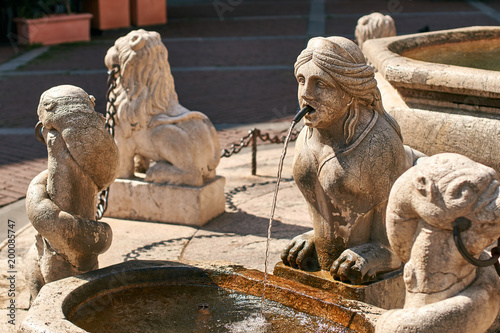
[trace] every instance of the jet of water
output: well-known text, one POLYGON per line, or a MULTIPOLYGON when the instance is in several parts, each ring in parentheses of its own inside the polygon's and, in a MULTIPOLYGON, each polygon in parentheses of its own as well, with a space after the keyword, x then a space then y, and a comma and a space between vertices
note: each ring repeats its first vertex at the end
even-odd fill
POLYGON ((297 113, 292 122, 284 142, 284 146, 280 158, 278 167, 277 178, 272 204, 270 218, 268 227, 266 247, 265 260, 263 291, 261 305, 261 316, 264 306, 265 294, 268 276, 268 262, 270 243, 272 225, 274 217, 276 206, 279 187, 281 179, 284 160, 287 152, 287 148, 291 137, 292 132, 297 123, 309 112, 313 111, 313 108, 309 106, 306 106, 297 113))

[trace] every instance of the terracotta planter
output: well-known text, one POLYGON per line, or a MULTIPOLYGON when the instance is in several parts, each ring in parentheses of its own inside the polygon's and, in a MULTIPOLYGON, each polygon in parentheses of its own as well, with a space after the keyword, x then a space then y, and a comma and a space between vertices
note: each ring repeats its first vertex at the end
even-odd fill
POLYGON ((167 0, 131 0, 131 20, 133 25, 140 26, 144 26, 161 24, 165 24, 167 21, 167 0))
POLYGON ((92 28, 102 30, 112 29, 126 27, 130 26, 130 0, 83 0, 84 11, 94 14, 91 23, 92 28))
POLYGON ((70 42, 85 41, 90 41, 90 21, 93 15, 86 13, 82 14, 69 14, 51 15, 36 19, 14 18, 17 25, 18 36, 20 44, 31 44, 40 43, 44 45, 51 45, 70 42))

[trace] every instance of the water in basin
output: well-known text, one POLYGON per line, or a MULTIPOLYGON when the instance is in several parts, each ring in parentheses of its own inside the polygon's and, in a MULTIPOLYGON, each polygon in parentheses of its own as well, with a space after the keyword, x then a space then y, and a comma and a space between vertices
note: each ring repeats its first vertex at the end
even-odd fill
POLYGON ((438 45, 422 46, 402 52, 401 55, 415 60, 466 67, 489 70, 500 71, 500 38, 495 39, 488 39, 468 41, 453 43, 446 43, 438 45))
POLYGON ((328 320, 318 317, 305 314, 271 301, 267 301, 263 314, 264 318, 260 317, 261 301, 259 297, 228 291, 218 287, 202 285, 178 285, 176 286, 148 286, 125 289, 93 299, 76 309, 69 319, 78 326, 90 332, 175 332, 281 332, 285 333, 298 332, 342 332, 349 333, 354 332, 328 320), (103 302, 102 297, 108 298, 103 302))

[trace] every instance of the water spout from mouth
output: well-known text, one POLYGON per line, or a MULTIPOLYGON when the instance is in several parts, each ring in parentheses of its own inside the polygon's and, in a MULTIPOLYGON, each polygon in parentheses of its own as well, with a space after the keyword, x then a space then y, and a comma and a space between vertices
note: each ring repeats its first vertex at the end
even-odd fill
POLYGON ((293 119, 294 124, 295 123, 298 123, 306 114, 314 110, 311 106, 307 105, 307 106, 303 108, 297 113, 293 119))
POLYGON ((271 208, 271 212, 268 227, 267 237, 265 258, 264 267, 264 272, 263 291, 261 299, 261 316, 263 316, 264 300, 265 300, 267 279, 268 275, 268 264, 271 233, 272 226, 277 202, 277 198, 282 174, 284 160, 287 152, 287 148, 291 138, 292 132, 294 128, 301 119, 308 113, 315 110, 311 106, 307 105, 297 113, 292 122, 284 142, 282 153, 280 157, 278 168, 276 184, 271 208))

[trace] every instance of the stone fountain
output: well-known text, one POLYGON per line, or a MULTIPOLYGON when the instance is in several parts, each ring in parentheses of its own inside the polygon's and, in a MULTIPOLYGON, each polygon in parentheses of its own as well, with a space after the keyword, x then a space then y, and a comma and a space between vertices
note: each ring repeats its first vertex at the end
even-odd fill
POLYGON ((405 143, 429 155, 444 152, 461 153, 478 162, 500 170, 500 158, 497 153, 500 148, 500 143, 495 139, 500 132, 500 76, 498 70, 498 50, 500 43, 500 27, 471 27, 450 30, 369 40, 363 46, 363 50, 368 60, 378 71, 377 79, 382 93, 385 108, 400 124, 405 143))
MULTIPOLYGON (((190 263, 159 261, 132 261, 108 267, 79 276, 66 279, 47 285, 35 302, 21 328, 23 332, 39 331, 69 333, 91 331, 122 332, 125 326, 129 332, 157 331, 162 330, 176 332, 182 331, 223 332, 270 332, 269 327, 254 319, 259 316, 261 302, 263 273, 227 263, 190 263), (228 313, 240 311, 237 305, 242 302, 252 306, 238 317, 227 320, 228 313), (180 298, 173 296, 178 288, 188 288, 180 293, 185 296, 180 298), (169 291, 171 296, 155 296, 169 291), (212 293, 222 295, 213 299, 212 293), (244 319, 253 313, 254 318, 244 319), (127 301, 119 303, 124 296, 127 301), (186 326, 179 326, 181 321, 186 326), (148 300, 143 298, 148 294, 148 300)), ((272 276, 268 281, 264 314, 274 326, 272 332, 289 332, 302 327, 303 332, 335 332, 340 331, 373 332, 374 319, 381 311, 356 301, 349 301, 293 281, 272 276)))
MULTIPOLYGON (((499 211, 499 178, 496 170, 456 154, 440 154, 429 157, 403 144, 405 122, 401 127, 385 110, 377 83, 373 67, 367 65, 363 52, 352 42, 342 37, 312 38, 295 63, 299 102, 304 111, 305 126, 298 138, 294 160, 294 178, 307 203, 313 230, 294 238, 285 249, 273 275, 265 282, 265 274, 226 263, 147 261, 128 262, 46 284, 40 292, 21 327, 21 331, 84 332, 102 329, 120 331, 125 326, 141 331, 162 327, 180 314, 187 314, 186 320, 193 329, 207 330, 241 299, 248 303, 252 297, 265 297, 263 312, 267 322, 232 319, 233 324, 254 327, 256 331, 269 331, 279 321, 295 325, 294 318, 302 315, 290 309, 321 318, 310 329, 315 331, 334 322, 358 332, 485 332, 494 321, 499 309, 500 280, 491 265, 500 255, 500 249, 493 250, 491 260, 484 250, 500 236, 499 211), (198 296, 212 293, 224 295, 214 303, 198 302, 198 296), (280 309, 280 321, 266 313, 266 307, 280 309), (213 307, 217 303, 230 304, 230 308, 213 307), (193 303, 184 295, 196 295, 193 303), (114 313, 128 313, 118 317, 114 313)), ((135 146, 151 139, 150 134, 140 134, 121 150, 131 149, 120 170, 121 177, 128 177, 126 189, 133 189, 137 170, 133 163, 134 157, 145 166, 145 179, 139 182, 181 184, 201 188, 216 175, 211 168, 204 169, 209 174, 175 170, 176 164, 157 159, 155 165, 148 165, 152 156, 138 150, 135 146)), ((107 55, 106 62, 111 69, 117 63, 120 67, 118 81, 126 81, 126 62, 120 57, 122 50, 138 52, 155 43, 158 38, 140 30, 118 41, 107 55)), ((172 96, 174 114, 153 114, 148 124, 162 135, 180 126, 177 122, 186 117, 202 127, 198 133, 211 133, 211 128, 203 115, 184 110, 172 96)), ((150 131, 144 123, 133 121, 122 123, 118 119, 116 141, 128 141, 127 133, 150 131)), ((126 99, 121 110, 133 118, 135 109, 128 104, 129 94, 117 89, 116 101, 126 99)), ((238 327, 224 325, 223 330, 238 332, 238 327)), ((478 107, 482 113, 489 109, 489 105, 478 107)), ((370 48, 371 41, 366 41, 363 48, 370 48)))

